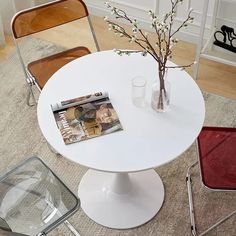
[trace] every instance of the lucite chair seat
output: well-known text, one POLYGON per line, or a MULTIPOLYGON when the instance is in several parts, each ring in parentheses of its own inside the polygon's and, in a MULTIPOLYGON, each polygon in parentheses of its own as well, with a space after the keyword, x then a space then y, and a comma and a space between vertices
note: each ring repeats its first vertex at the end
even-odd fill
POLYGON ((91 53, 89 49, 85 47, 78 47, 71 49, 40 59, 32 62, 28 64, 28 69, 31 74, 35 79, 40 89, 42 89, 50 77, 58 70, 63 66, 73 60, 83 56, 91 53))
POLYGON ((22 234, 9 231, 1 230, 0 228, 0 235, 3 236, 30 236, 28 235, 22 234))
POLYGON ((236 213, 236 208, 227 216, 223 218, 207 229, 203 233, 198 233, 195 221, 195 213, 193 199, 191 172, 192 168, 198 164, 203 185, 209 190, 220 191, 232 191, 236 190, 236 128, 214 127, 203 127, 203 128, 197 140, 198 156, 198 162, 195 163, 188 168, 186 179, 187 183, 188 191, 190 216, 191 226, 191 230, 193 235, 204 235, 222 223, 236 213))
POLYGON ((31 157, 4 175, 0 179, 0 215, 1 219, 0 224, 0 228, 1 232, 5 232, 5 235, 11 235, 10 232, 28 235, 45 235, 54 228, 63 222, 68 223, 73 228, 66 219, 76 212, 79 206, 79 201, 77 198, 55 174, 37 157, 31 157))

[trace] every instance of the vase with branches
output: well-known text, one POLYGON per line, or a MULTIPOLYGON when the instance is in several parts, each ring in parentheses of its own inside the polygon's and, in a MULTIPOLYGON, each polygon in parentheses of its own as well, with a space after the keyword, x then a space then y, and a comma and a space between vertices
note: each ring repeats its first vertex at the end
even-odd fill
POLYGON ((194 18, 191 15, 193 9, 190 9, 186 18, 177 27, 173 27, 174 23, 174 19, 176 14, 176 10, 177 6, 183 2, 183 0, 171 0, 171 6, 170 11, 166 13, 163 17, 159 18, 153 11, 149 10, 148 13, 150 16, 150 27, 154 30, 155 34, 155 38, 154 43, 149 39, 149 34, 142 29, 139 22, 135 19, 131 18, 125 11, 113 6, 108 2, 105 3, 106 7, 110 10, 112 17, 111 19, 106 16, 104 19, 108 25, 108 29, 111 30, 120 37, 124 37, 128 39, 130 43, 134 43, 139 46, 139 50, 115 50, 118 55, 129 55, 135 53, 141 53, 142 56, 151 55, 157 63, 159 81, 158 85, 159 89, 158 95, 156 94, 158 97, 157 101, 153 108, 158 111, 164 111, 168 105, 169 99, 166 86, 165 79, 168 69, 178 68, 183 69, 189 67, 195 63, 184 65, 177 65, 171 66, 167 64, 168 60, 172 58, 173 47, 178 43, 178 39, 174 36, 183 28, 187 28, 188 24, 192 23, 194 18), (130 34, 123 26, 119 25, 118 20, 121 20, 125 23, 127 23, 132 26, 132 30, 130 34), (111 20, 116 18, 116 21, 111 20))

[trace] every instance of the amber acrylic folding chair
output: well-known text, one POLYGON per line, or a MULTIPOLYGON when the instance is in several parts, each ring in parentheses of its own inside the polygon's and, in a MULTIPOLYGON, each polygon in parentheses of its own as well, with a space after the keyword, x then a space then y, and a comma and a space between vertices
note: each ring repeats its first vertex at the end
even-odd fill
MULTIPOLYGON (((99 51, 99 47, 86 5, 82 0, 62 0, 60 1, 55 1, 28 9, 21 11, 14 16, 12 20, 12 33, 21 65, 22 65, 28 88, 27 104, 30 105, 30 95, 35 100, 34 94, 32 88, 35 84, 39 91, 41 91, 48 79, 59 69, 64 65, 73 60, 82 56, 89 54, 91 50, 84 44, 92 42, 96 52, 99 51), (55 42, 60 41, 64 48, 59 52, 31 61, 26 62, 25 56, 21 51, 21 44, 19 41, 25 38, 33 37, 47 40, 47 35, 51 35, 50 40, 55 42), (65 42, 70 40, 75 42, 72 43, 77 44, 76 47, 70 48, 71 45, 64 45, 65 42), (78 40, 74 38, 77 36, 75 34, 81 30, 78 40), (72 31, 70 35, 64 32, 65 29, 72 31), (82 25, 75 25, 78 21, 83 21, 82 25), (72 24, 69 28, 68 24, 72 24), (86 34, 89 37, 85 37, 86 34)), ((28 49, 33 51, 33 48, 28 49)))
POLYGON ((188 193, 189 203, 190 216, 191 228, 192 235, 197 236, 201 236, 206 234, 213 229, 228 219, 236 213, 236 209, 234 209, 229 215, 225 216, 219 220, 214 224, 210 226, 203 232, 199 233, 196 226, 195 211, 193 199, 192 182, 191 174, 192 168, 198 164, 199 166, 200 174, 203 185, 209 190, 218 191, 236 191, 236 128, 212 127, 203 127, 203 128, 197 140, 198 161, 189 167, 187 173, 186 177, 188 193))

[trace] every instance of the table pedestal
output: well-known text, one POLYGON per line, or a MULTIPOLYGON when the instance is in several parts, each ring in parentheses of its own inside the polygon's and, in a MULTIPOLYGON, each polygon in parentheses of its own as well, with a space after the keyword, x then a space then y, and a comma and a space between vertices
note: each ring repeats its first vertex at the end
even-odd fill
POLYGON ((81 207, 88 216, 97 223, 110 228, 121 229, 126 229, 136 227, 145 223, 154 217, 161 207, 164 199, 164 186, 159 176, 153 169, 144 171, 132 173, 109 173, 92 170, 88 170, 81 180, 78 192, 81 202, 81 207))

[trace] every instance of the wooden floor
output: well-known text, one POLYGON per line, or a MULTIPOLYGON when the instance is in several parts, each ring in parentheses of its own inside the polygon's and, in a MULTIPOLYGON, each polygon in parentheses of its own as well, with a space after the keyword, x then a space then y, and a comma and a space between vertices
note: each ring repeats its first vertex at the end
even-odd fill
MULTIPOLYGON (((205 91, 213 93, 233 99, 236 99, 236 67, 234 67, 204 59, 201 59, 200 64, 199 76, 198 77, 197 82, 201 89, 205 91)), ((117 48, 122 49, 137 49, 137 46, 135 44, 131 44, 126 40, 115 35, 110 31, 107 30, 107 26, 101 17, 97 17, 93 16, 92 20, 101 50, 105 50, 117 48)), ((194 61, 195 55, 196 45, 190 43, 184 42, 179 42, 174 52, 173 61, 177 64, 185 64, 190 63, 194 61)), ((10 36, 6 36, 6 45, 4 48, 0 48, 0 62, 4 60, 14 49, 14 45, 12 41, 10 36)), ((192 67, 186 70, 191 75, 192 73, 192 67)), ((61 38, 57 36, 57 43, 59 38, 61 38)), ((77 28, 72 30, 78 31, 77 28)), ((66 36, 62 38, 65 40, 66 36)), ((151 34, 149 35, 156 37, 151 34)), ((60 30, 60 35, 62 33, 60 30)))

